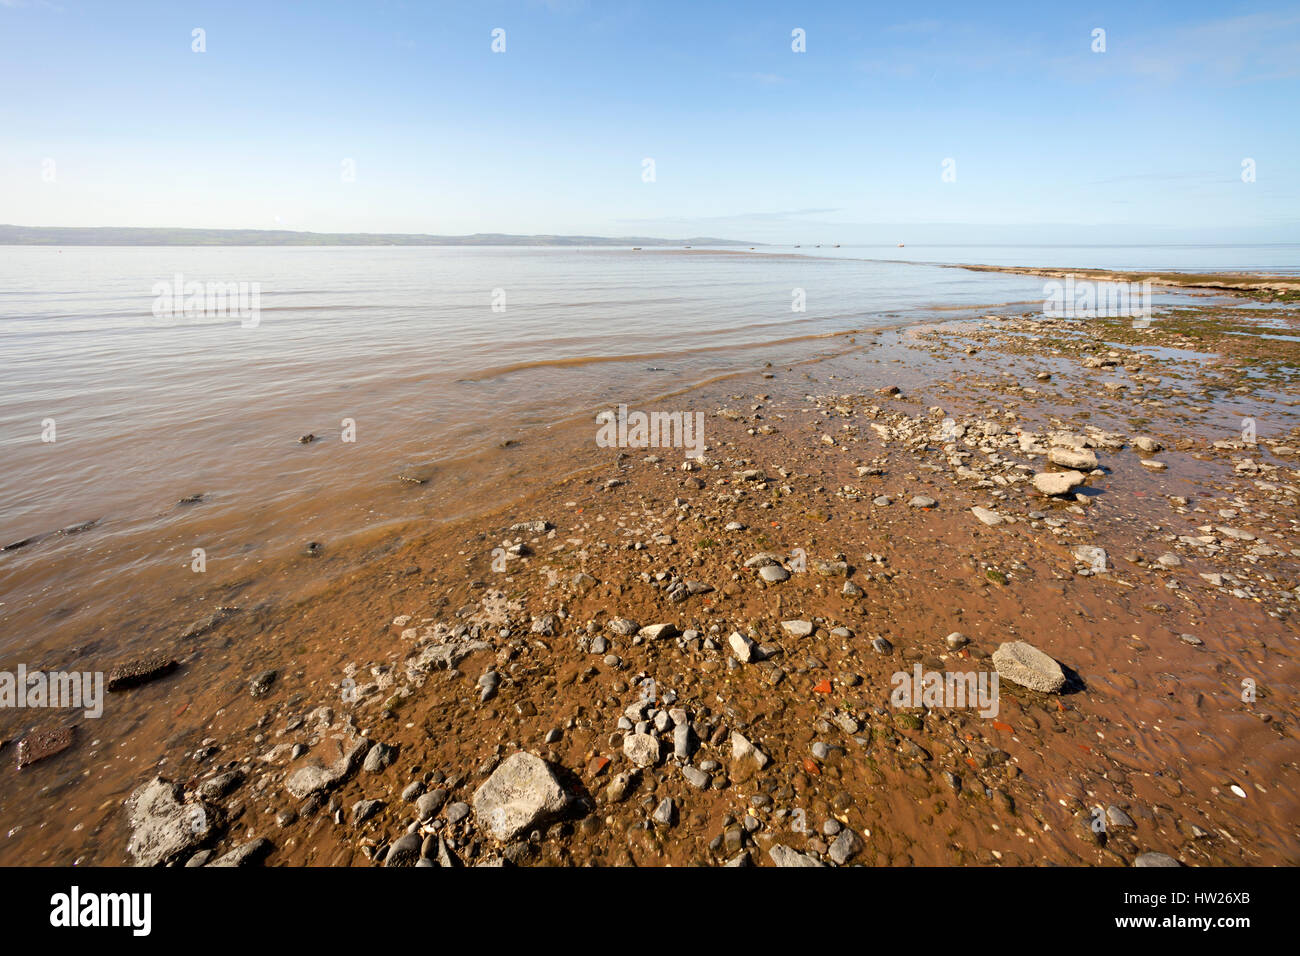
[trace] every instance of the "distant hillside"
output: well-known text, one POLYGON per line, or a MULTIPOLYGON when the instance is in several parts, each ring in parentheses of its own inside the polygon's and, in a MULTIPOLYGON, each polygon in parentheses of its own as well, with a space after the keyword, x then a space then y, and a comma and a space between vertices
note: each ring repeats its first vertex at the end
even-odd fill
POLYGON ((673 247, 686 245, 713 246, 748 246, 757 244, 717 238, 701 237, 676 240, 642 237, 615 237, 544 235, 515 235, 488 233, 460 236, 393 233, 319 233, 283 230, 241 230, 103 227, 32 227, 0 224, 0 245, 111 246, 343 246, 426 246, 445 245, 468 246, 620 246, 673 247))

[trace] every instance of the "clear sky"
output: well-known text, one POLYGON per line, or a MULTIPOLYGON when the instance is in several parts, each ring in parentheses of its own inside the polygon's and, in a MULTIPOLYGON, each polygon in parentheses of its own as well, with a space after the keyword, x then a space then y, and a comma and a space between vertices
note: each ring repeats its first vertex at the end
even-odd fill
POLYGON ((28 225, 115 225, 459 233, 487 232, 730 237, 763 241, 873 241, 909 237, 1043 241, 1300 241, 1300 3, 1166 3, 1062 4, 872 3, 548 2, 78 2, 74 0, 0 0, 0 222, 28 225), (206 53, 193 52, 193 29, 205 30, 206 53), (505 30, 505 52, 492 52, 493 29, 505 30), (794 29, 805 31, 806 53, 792 50, 794 29), (1255 182, 1242 182, 1246 159, 1254 160, 1255 182), (1105 52, 1093 52, 1098 28, 1105 30, 1105 52), (654 160, 654 182, 644 182, 644 160, 654 160))

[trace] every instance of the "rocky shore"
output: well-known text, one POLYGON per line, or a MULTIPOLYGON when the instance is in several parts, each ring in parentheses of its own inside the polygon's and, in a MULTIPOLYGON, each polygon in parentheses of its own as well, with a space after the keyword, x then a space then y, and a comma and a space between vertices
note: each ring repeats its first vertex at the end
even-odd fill
POLYGON ((581 446, 568 475, 481 519, 414 531, 367 552, 345 578, 292 608, 214 605, 160 644, 161 657, 122 668, 119 693, 159 697, 133 734, 162 741, 132 763, 129 798, 105 801, 62 838, 84 863, 358 865, 1223 865, 1300 863, 1296 616, 1300 587, 1300 343, 1292 310, 1224 305, 1177 309, 1138 329, 1128 320, 1073 321, 1005 314, 858 336, 855 349, 818 364, 764 369, 674 401, 707 414, 706 452, 581 446), (897 706, 898 674, 998 675, 995 716, 941 698, 897 706), (197 661, 225 666, 219 689, 185 687, 197 661))

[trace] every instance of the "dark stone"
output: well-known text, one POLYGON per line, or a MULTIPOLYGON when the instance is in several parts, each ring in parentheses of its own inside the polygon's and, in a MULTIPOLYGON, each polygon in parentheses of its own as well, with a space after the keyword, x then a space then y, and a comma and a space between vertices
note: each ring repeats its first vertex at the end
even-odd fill
POLYGON ((32 733, 18 743, 17 765, 19 769, 59 753, 67 749, 72 745, 76 728, 60 728, 32 733))
POLYGON ((266 695, 275 681, 278 675, 277 670, 266 670, 256 675, 251 681, 249 686, 250 694, 253 698, 258 698, 266 695))
POLYGON ((179 666, 175 659, 163 657, 155 657, 130 661, 116 666, 109 673, 107 688, 110 692, 128 689, 151 681, 171 673, 179 666))

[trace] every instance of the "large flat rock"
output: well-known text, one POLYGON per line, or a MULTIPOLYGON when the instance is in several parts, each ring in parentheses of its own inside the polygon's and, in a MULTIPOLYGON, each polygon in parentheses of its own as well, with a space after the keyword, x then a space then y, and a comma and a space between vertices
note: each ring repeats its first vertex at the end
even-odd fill
POLYGON ((359 738, 346 746, 342 755, 328 765, 312 764, 298 768, 291 773, 286 781, 286 790, 297 799, 303 799, 316 792, 331 789, 347 779, 356 772, 371 747, 373 742, 365 738, 359 738))
POLYGON ((998 674, 1002 678, 1043 693, 1058 693, 1066 683, 1066 677, 1059 663, 1049 656, 1026 642, 1016 641, 1001 644, 993 654, 992 659, 998 674))
POLYGON ((134 792, 127 802, 129 825, 132 832, 126 849, 138 866, 156 866, 176 861, 201 845, 214 831, 216 810, 195 797, 186 798, 181 787, 161 777, 155 777, 134 792))
POLYGON ((1086 476, 1077 470, 1058 472, 1041 472, 1034 475, 1032 480, 1036 489, 1044 495, 1054 496, 1065 495, 1084 483, 1086 476))

